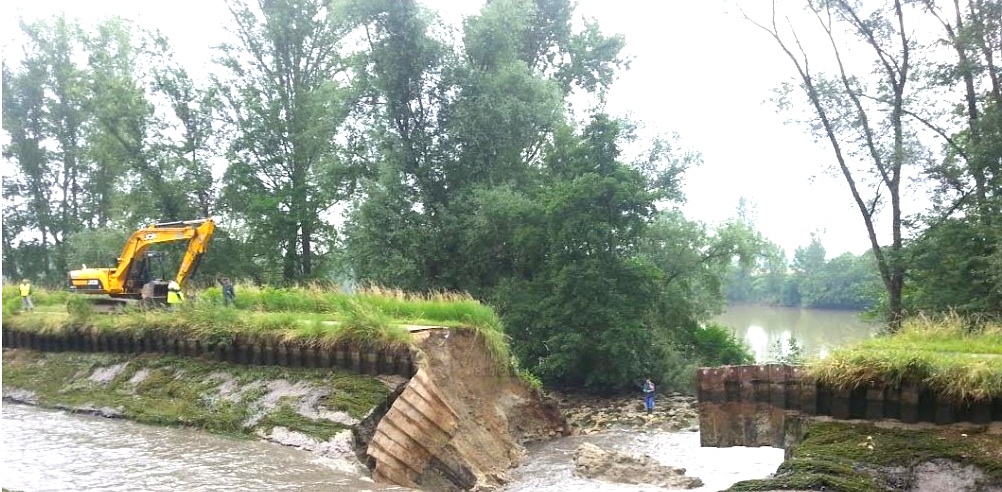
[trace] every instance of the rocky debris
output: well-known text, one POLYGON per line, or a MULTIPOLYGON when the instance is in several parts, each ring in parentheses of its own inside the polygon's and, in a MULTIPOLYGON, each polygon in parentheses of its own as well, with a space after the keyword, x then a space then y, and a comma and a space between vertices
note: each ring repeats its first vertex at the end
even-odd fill
POLYGON ((124 370, 128 363, 121 363, 106 367, 95 369, 89 377, 90 380, 99 384, 108 384, 124 370))
POLYGON ((259 429, 255 433, 262 439, 276 443, 309 451, 322 457, 332 460, 329 464, 347 473, 353 473, 365 475, 367 471, 364 467, 356 458, 353 440, 353 434, 350 429, 340 432, 326 441, 322 441, 302 433, 296 432, 277 425, 268 432, 259 429))
POLYGON ((934 492, 939 491, 974 492, 1002 492, 1002 484, 987 484, 985 474, 977 466, 960 464, 953 461, 942 459, 936 459, 919 464, 914 469, 914 485, 913 492, 934 492))
POLYGON ((36 393, 32 391, 15 388, 4 387, 2 391, 3 400, 32 405, 37 404, 38 399, 36 393))
POLYGON ((555 395, 570 425, 580 434, 591 434, 615 427, 640 427, 652 430, 661 430, 670 432, 679 430, 698 431, 698 414, 696 408, 696 398, 675 393, 667 397, 658 398, 653 413, 648 414, 640 397, 600 397, 576 395, 555 395))
POLYGON ((70 407, 66 406, 57 405, 53 408, 69 411, 69 412, 95 416, 106 418, 114 418, 112 419, 124 418, 124 410, 108 407, 98 407, 88 404, 83 405, 70 407))
POLYGON ((583 443, 575 450, 575 472, 584 477, 619 483, 650 485, 664 488, 681 489, 689 489, 703 486, 703 481, 697 477, 685 477, 685 469, 664 465, 647 456, 636 457, 620 452, 604 450, 590 443, 583 443))
POLYGON ((139 370, 129 379, 128 383, 132 385, 137 385, 143 381, 150 375, 150 371, 144 368, 139 370))
MULTIPOLYGON (((88 403, 74 406, 60 405, 51 405, 52 408, 63 410, 68 412, 110 418, 124 418, 123 410, 109 407, 99 407, 88 403)), ((34 405, 38 404, 38 398, 36 393, 32 391, 15 388, 4 388, 2 394, 3 400, 15 403, 34 405)))

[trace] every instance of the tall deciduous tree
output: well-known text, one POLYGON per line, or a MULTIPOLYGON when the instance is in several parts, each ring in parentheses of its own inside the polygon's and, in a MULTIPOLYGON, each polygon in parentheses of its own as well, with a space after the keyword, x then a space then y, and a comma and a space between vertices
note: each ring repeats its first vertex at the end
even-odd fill
POLYGON ((233 18, 233 33, 238 41, 223 47, 220 62, 229 75, 218 79, 218 88, 225 106, 225 120, 234 131, 227 155, 231 163, 224 178, 223 200, 232 214, 248 227, 248 242, 268 265, 281 264, 281 278, 290 281, 314 278, 318 273, 318 254, 328 249, 335 233, 323 216, 339 201, 347 197, 354 184, 353 169, 339 154, 338 133, 353 100, 345 87, 345 62, 339 54, 346 31, 326 0, 261 0, 252 4, 239 0, 227 2, 233 18))
POLYGON ((892 329, 899 327, 903 313, 902 293, 905 281, 905 265, 902 258, 903 234, 902 184, 909 165, 918 164, 915 134, 906 120, 907 103, 915 85, 913 65, 914 47, 904 0, 894 0, 886 4, 866 6, 849 0, 826 0, 805 3, 829 43, 835 66, 834 76, 815 71, 812 61, 796 31, 787 34, 779 27, 774 2, 771 23, 761 23, 745 17, 771 36, 796 69, 798 84, 807 98, 815 116, 810 127, 831 144, 838 170, 844 179, 864 224, 888 298, 888 321, 892 329), (867 84, 867 79, 851 72, 846 63, 844 41, 837 37, 844 26, 853 36, 851 41, 862 45, 871 54, 876 81, 867 84), (885 206, 889 215, 887 232, 889 243, 882 242, 875 222, 876 216, 885 206))

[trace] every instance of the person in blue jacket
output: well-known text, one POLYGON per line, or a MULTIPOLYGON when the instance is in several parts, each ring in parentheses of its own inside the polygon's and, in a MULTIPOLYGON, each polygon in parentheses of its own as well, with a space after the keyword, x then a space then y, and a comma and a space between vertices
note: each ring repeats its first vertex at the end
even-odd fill
POLYGON ((645 381, 643 385, 643 391, 646 409, 648 414, 652 413, 654 406, 655 385, 654 384, 649 377, 645 381))

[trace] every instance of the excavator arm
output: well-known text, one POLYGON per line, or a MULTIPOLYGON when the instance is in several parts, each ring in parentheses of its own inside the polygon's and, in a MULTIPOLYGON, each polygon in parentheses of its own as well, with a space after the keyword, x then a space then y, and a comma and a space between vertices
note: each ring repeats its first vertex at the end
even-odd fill
POLYGON ((151 245, 170 242, 187 241, 188 245, 175 279, 178 284, 183 286, 185 282, 195 271, 202 257, 206 251, 208 243, 214 232, 215 224, 212 219, 197 220, 154 224, 145 227, 134 232, 127 241, 119 258, 117 267, 110 276, 110 285, 125 285, 125 279, 136 259, 141 257, 151 245))

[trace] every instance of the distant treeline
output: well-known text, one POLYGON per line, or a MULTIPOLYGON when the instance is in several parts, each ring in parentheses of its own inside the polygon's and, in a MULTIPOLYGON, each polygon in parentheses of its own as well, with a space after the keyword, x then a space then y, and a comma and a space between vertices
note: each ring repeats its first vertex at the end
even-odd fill
POLYGON ((744 267, 736 263, 728 276, 726 294, 729 302, 745 302, 790 307, 864 310, 872 308, 880 304, 883 291, 875 267, 872 254, 854 255, 849 252, 827 260, 825 249, 815 236, 809 246, 797 248, 791 261, 787 263, 785 256, 764 257, 754 265, 744 267))

